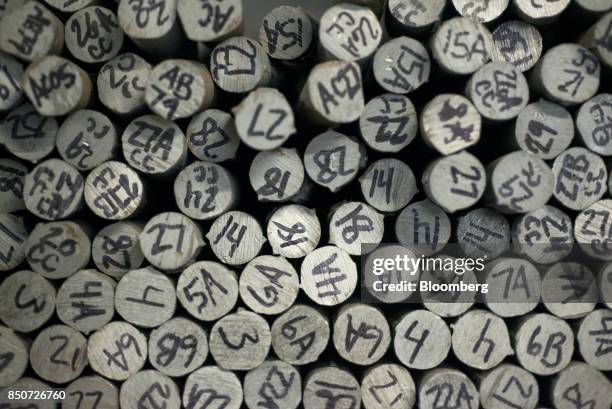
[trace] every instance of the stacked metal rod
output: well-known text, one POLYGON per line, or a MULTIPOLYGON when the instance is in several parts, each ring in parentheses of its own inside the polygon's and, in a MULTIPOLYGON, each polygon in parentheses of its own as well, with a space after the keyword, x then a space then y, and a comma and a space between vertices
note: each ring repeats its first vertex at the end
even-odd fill
POLYGON ((258 0, 0 0, 0 409, 260 409, 545 409, 609 409, 612 405, 612 173, 612 0, 363 0, 331 2, 320 16, 308 10, 310 5, 270 7, 256 33, 246 31, 250 8, 269 6, 258 0), (388 270, 386 284, 459 281, 490 289, 478 297, 465 292, 407 294, 372 291, 371 276, 361 274, 375 257, 443 258, 451 254, 485 261, 483 271, 388 270))

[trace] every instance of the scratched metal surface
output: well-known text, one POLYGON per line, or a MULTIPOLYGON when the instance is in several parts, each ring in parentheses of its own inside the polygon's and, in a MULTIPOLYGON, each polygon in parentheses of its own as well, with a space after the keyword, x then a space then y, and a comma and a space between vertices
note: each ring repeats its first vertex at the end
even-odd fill
POLYGON ((265 15, 274 8, 282 5, 289 6, 300 6, 307 9, 314 17, 319 18, 325 10, 335 3, 333 0, 252 0, 244 0, 244 4, 245 27, 247 35, 257 38, 259 27, 265 15))

